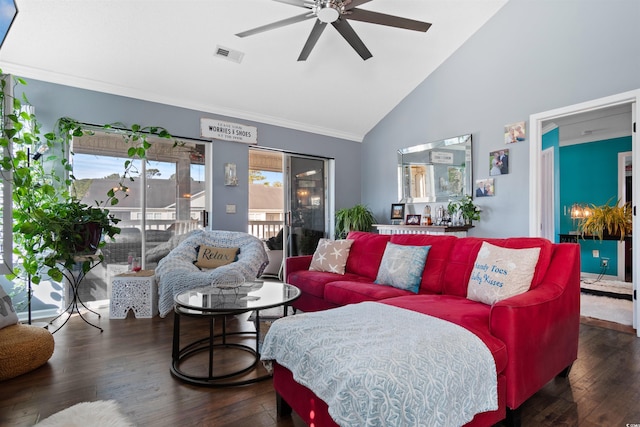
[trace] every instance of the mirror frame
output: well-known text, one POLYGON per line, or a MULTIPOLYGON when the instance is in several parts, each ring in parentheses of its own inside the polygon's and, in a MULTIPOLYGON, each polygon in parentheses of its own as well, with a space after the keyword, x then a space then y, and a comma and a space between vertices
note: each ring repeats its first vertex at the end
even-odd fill
POLYGON ((455 200, 464 195, 472 196, 473 189, 472 146, 472 134, 466 134, 459 136, 431 142, 414 146, 399 149, 397 153, 398 157, 398 196, 401 203, 445 203, 451 200, 455 200), (449 195, 445 197, 435 195, 428 197, 413 197, 404 193, 405 187, 405 170, 407 166, 416 165, 421 165, 448 164, 449 160, 443 150, 444 157, 433 163, 434 155, 438 149, 442 150, 452 146, 458 146, 464 144, 465 158, 464 163, 460 165, 451 165, 464 168, 463 182, 463 193, 457 197, 449 195), (424 152, 426 158, 430 159, 430 162, 420 163, 413 162, 408 159, 408 155, 414 154, 424 152))

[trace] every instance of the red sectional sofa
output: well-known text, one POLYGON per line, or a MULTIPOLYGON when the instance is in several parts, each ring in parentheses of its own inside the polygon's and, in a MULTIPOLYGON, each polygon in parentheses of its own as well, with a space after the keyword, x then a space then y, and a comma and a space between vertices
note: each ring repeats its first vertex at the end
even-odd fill
MULTIPOLYGON (((495 360, 498 376, 498 410, 477 415, 468 425, 492 425, 506 417, 511 425, 519 425, 519 406, 556 376, 566 374, 577 357, 579 327, 580 275, 580 254, 578 244, 554 244, 543 238, 511 238, 503 239, 459 238, 451 236, 411 234, 393 235, 353 232, 347 238, 353 240, 344 275, 319 271, 309 271, 312 256, 291 257, 286 260, 287 282, 301 289, 301 297, 293 303, 294 307, 305 312, 323 310, 365 301, 377 301, 437 317, 457 324, 476 334, 489 348, 495 360), (485 241, 497 246, 509 248, 541 248, 530 290, 490 305, 467 299, 467 286, 480 247, 485 241), (374 283, 388 241, 401 245, 430 246, 418 293, 374 283)), ((326 405, 307 388, 295 382, 287 369, 274 362, 274 384, 278 397, 278 410, 282 416, 293 408, 308 424, 335 425, 328 414, 326 405)))

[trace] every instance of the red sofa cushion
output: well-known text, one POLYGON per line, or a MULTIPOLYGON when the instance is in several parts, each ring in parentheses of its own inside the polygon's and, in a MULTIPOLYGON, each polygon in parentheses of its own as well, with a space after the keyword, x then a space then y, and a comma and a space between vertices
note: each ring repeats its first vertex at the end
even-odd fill
POLYGON ((530 237, 522 238, 493 239, 468 237, 457 239, 454 243, 449 259, 445 265, 445 269, 442 292, 445 294, 466 297, 468 284, 478 251, 484 241, 500 247, 519 249, 524 248, 534 248, 538 247, 541 249, 536 269, 530 289, 535 289, 541 282, 546 271, 550 263, 553 250, 553 244, 549 240, 542 238, 534 238, 530 237))
POLYGON ((459 297, 447 295, 413 295, 406 297, 389 298, 378 302, 411 310, 449 321, 465 328, 477 336, 487 345, 495 360, 498 375, 505 369, 508 359, 506 344, 491 334, 489 321, 491 306, 469 300, 464 297, 459 297))
POLYGON ((335 281, 369 281, 367 278, 356 275, 352 273, 346 273, 342 275, 336 273, 305 270, 301 270, 299 271, 294 271, 287 276, 288 283, 301 289, 303 293, 308 293, 317 297, 323 298, 325 293, 325 284, 335 281))
POLYGON ((328 302, 342 306, 348 304, 357 303, 365 301, 376 301, 387 298, 409 295, 416 295, 411 291, 405 290, 382 284, 348 281, 337 281, 329 283, 325 286, 325 290, 324 299, 328 302))
POLYGON ((442 280, 449 257, 454 244, 458 240, 456 236, 436 235, 412 234, 397 234, 391 236, 391 242, 395 244, 417 246, 431 246, 427 258, 422 276, 420 287, 418 293, 442 293, 442 280))
POLYGON ((346 272, 365 277, 373 281, 377 276, 378 271, 387 243, 392 236, 365 232, 350 232, 346 238, 354 240, 349 255, 346 266, 346 272))

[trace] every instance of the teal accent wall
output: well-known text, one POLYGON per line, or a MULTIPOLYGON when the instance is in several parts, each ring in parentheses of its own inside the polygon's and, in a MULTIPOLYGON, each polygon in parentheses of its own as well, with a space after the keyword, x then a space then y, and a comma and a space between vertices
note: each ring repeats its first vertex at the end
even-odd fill
MULTIPOLYGON (((554 153, 554 204, 556 207, 554 214, 554 230, 560 230, 560 221, 562 209, 557 207, 561 207, 560 200, 560 162, 557 160, 560 158, 559 147, 559 128, 556 128, 542 135, 542 150, 553 149, 554 153)), ((555 242, 559 243, 559 234, 556 233, 555 242)))
MULTIPOLYGON (((618 197, 618 153, 632 150, 631 136, 568 146, 559 148, 559 166, 562 171, 562 176, 560 182, 560 201, 561 213, 566 208, 567 214, 560 217, 560 233, 567 233, 576 230, 576 225, 570 217, 569 212, 573 203, 584 204, 602 205, 607 203, 614 204, 618 197)), ((597 249, 600 253, 600 258, 609 258, 609 267, 605 274, 612 275, 617 275, 617 241, 586 240, 580 239, 582 271, 592 273, 600 273, 600 259, 593 257, 592 251, 597 249)))

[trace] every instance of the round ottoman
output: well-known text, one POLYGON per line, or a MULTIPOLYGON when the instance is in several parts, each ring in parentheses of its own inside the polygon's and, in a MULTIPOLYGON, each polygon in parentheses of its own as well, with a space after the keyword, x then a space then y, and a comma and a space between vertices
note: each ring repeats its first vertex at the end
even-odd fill
POLYGON ((0 381, 12 378, 31 371, 39 367, 47 362, 53 353, 54 349, 54 340, 52 334, 47 330, 38 326, 22 324, 16 324, 0 329, 0 381))

